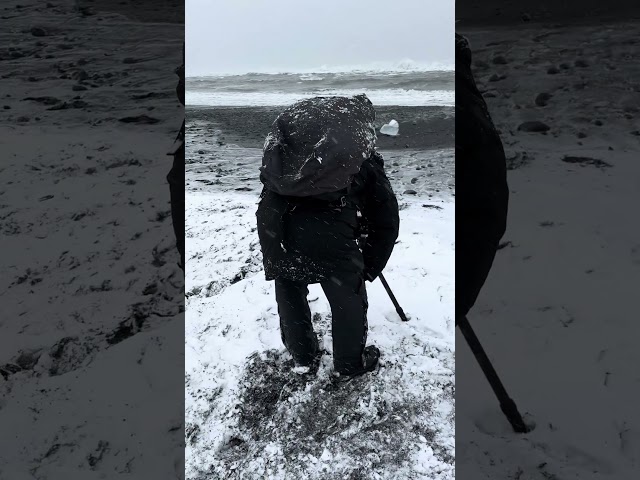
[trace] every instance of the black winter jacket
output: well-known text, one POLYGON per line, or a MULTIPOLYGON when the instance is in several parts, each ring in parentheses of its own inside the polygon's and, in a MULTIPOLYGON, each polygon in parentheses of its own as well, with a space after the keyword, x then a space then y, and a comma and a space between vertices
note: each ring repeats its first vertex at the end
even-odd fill
POLYGON ((381 155, 376 152, 364 163, 352 183, 339 200, 330 202, 311 197, 285 197, 264 187, 257 212, 258 230, 263 256, 266 279, 284 278, 307 283, 317 283, 333 278, 339 279, 342 273, 360 273, 370 280, 375 279, 384 268, 392 252, 399 229, 399 215, 397 201, 384 170, 384 163, 381 155), (362 222, 366 223, 368 237, 360 249, 359 242, 362 222))
POLYGON ((456 166, 456 183, 464 188, 457 188, 456 205, 456 213, 468 220, 475 219, 482 222, 488 222, 484 231, 477 234, 489 237, 494 241, 498 241, 505 232, 508 200, 509 193, 506 178, 506 166, 505 155, 500 137, 492 121, 486 104, 475 83, 471 70, 471 53, 465 38, 456 33, 456 135, 455 144, 456 166))
POLYGON ((471 68, 471 52, 465 38, 456 33, 456 104, 455 108, 456 122, 455 148, 456 168, 456 315, 465 315, 474 303, 492 265, 498 244, 506 229, 509 192, 507 183, 505 155, 500 137, 494 125, 485 102, 475 83, 471 68))

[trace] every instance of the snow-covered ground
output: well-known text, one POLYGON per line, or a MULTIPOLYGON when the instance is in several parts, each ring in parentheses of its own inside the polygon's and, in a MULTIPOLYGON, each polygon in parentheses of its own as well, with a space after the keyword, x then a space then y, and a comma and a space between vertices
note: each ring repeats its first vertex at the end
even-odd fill
MULTIPOLYGON (((291 372, 292 360, 281 343, 273 283, 265 281, 254 217, 261 185, 257 179, 261 150, 216 145, 214 132, 204 124, 188 125, 186 200, 187 301, 186 330, 186 458, 188 479, 240 478, 245 479, 454 479, 454 438, 454 202, 446 183, 452 183, 453 159, 442 152, 382 152, 401 205, 400 238, 384 274, 411 321, 403 324, 379 281, 367 285, 369 298, 369 343, 378 345, 382 352, 380 371, 337 387, 330 379, 332 356, 324 356, 318 375, 306 384, 291 372), (417 195, 403 194, 409 182, 404 171, 415 171, 418 154, 425 169, 439 170, 448 165, 448 174, 426 175, 413 182, 417 195)), ((331 353, 330 308, 319 285, 311 285, 309 296, 315 327, 326 349, 331 353)))
POLYGON ((58 0, 51 3, 28 0, 1 5, 0 58, 2 89, 0 108, 0 149, 2 153, 0 199, 0 303, 0 479, 179 478, 183 473, 182 358, 183 311, 183 281, 171 226, 169 192, 165 177, 172 163, 167 155, 182 119, 174 88, 178 80, 172 69, 181 63, 183 25, 137 23, 115 14, 97 13, 84 17, 72 1, 58 0), (119 120, 137 116, 129 124, 119 120))
POLYGON ((511 195, 506 247, 499 252, 487 284, 469 318, 520 410, 528 413, 538 427, 526 436, 512 433, 461 335, 456 346, 457 403, 456 420, 457 474, 459 478, 532 480, 543 479, 579 480, 640 478, 640 412, 637 407, 640 390, 640 371, 636 362, 640 329, 637 319, 637 296, 640 283, 640 227, 634 213, 640 203, 640 165, 637 152, 640 146, 640 66, 638 52, 640 24, 621 24, 586 27, 525 27, 462 31, 470 40, 478 83, 486 93, 489 109, 501 133, 512 169, 509 173, 511 195), (524 121, 541 121, 551 127, 547 134, 517 131, 524 121), (535 99, 542 93, 550 94, 545 106, 536 105, 535 99))

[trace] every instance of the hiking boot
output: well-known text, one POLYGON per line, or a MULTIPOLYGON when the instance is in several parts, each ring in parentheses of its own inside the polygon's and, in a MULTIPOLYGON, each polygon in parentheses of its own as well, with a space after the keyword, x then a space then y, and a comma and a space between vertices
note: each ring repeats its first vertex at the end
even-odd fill
POLYGON ((295 392, 297 391, 304 390, 309 382, 317 375, 323 354, 328 353, 324 350, 319 350, 311 363, 307 365, 297 365, 292 368, 293 375, 291 375, 288 381, 283 386, 279 396, 279 400, 285 400, 295 392))
POLYGON ((307 375, 311 376, 316 374, 319 368, 322 356, 327 353, 325 349, 320 349, 317 353, 313 360, 309 364, 305 365, 297 365, 292 369, 294 373, 303 375, 307 375))
POLYGON ((337 379, 341 381, 345 381, 372 371, 376 368, 379 362, 380 350, 374 346, 366 346, 363 352, 362 359, 362 367, 345 371, 336 371, 337 379))

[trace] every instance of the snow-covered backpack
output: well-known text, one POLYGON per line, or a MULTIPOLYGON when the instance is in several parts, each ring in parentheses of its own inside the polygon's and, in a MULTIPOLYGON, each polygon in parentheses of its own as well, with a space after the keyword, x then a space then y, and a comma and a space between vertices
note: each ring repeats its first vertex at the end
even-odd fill
POLYGON ((373 154, 376 138, 374 123, 375 111, 371 102, 364 94, 351 97, 317 97, 300 101, 285 109, 274 122, 264 145, 260 179, 268 190, 287 197, 313 197, 317 199, 333 201, 340 198, 349 188, 355 175, 359 172, 363 162, 373 154))

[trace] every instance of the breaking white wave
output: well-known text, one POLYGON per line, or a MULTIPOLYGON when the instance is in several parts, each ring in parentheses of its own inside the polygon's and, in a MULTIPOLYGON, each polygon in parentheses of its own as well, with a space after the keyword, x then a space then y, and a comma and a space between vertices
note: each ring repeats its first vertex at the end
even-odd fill
POLYGON ((323 65, 311 68, 301 68, 297 67, 287 68, 255 69, 240 69, 236 71, 218 72, 211 72, 207 73, 199 72, 187 72, 187 77, 198 76, 225 76, 255 74, 273 74, 273 75, 290 73, 297 74, 347 73, 385 74, 386 73, 409 72, 428 72, 451 71, 455 71, 455 64, 447 62, 421 62, 410 59, 404 59, 396 62, 382 61, 356 65, 323 65))
POLYGON ((389 89, 367 90, 357 90, 345 89, 343 90, 321 90, 303 93, 287 92, 227 92, 205 91, 186 91, 186 101, 188 106, 282 106, 292 104, 299 100, 316 96, 330 96, 334 95, 349 96, 365 93, 374 105, 421 106, 455 106, 455 90, 433 90, 429 91, 419 90, 389 89))

